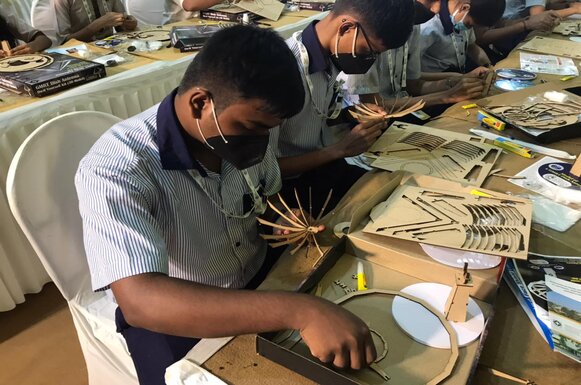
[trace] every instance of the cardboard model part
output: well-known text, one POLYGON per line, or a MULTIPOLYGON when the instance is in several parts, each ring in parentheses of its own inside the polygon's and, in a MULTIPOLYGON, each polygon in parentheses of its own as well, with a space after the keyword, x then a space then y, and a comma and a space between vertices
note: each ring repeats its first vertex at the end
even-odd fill
POLYGON ((45 67, 53 63, 54 59, 50 56, 42 54, 29 54, 25 55, 18 55, 4 58, 0 59, 0 73, 10 73, 28 71, 45 67))
POLYGON ((467 309, 470 291, 473 286, 472 278, 468 270, 468 264, 465 263, 463 273, 456 273, 455 283, 446 302, 444 314, 449 321, 460 322, 466 322, 467 309))
POLYGON ((284 4, 276 0, 241 0, 235 3, 238 7, 273 21, 277 21, 280 17, 284 8, 284 4))
POLYGON ((512 125, 523 128, 529 128, 543 130, 548 130, 576 123, 581 112, 581 103, 574 100, 569 100, 562 102, 554 102, 543 98, 543 101, 532 103, 526 103, 514 105, 488 107, 485 109, 502 120, 512 125))
MULTIPOLYGON (((406 108, 407 102, 402 105, 398 110, 381 113, 375 111, 371 109, 364 104, 363 103, 354 105, 354 110, 349 110, 350 115, 362 123, 366 122, 386 120, 396 118, 402 117, 417 111, 421 109, 425 106, 425 102, 422 100, 409 107, 406 108)), ((412 100, 409 97, 408 102, 412 100)))
POLYGON ((569 57, 575 59, 581 59, 581 51, 579 48, 579 43, 567 40, 563 40, 538 36, 535 37, 519 47, 519 49, 534 52, 549 54, 559 56, 569 57))
POLYGON ((581 36, 581 20, 563 20, 553 29, 553 33, 556 33, 567 36, 581 36))
POLYGON ((487 254, 522 259, 526 259, 529 241, 532 212, 532 204, 527 200, 516 198, 508 198, 486 197, 435 189, 428 189, 404 185, 396 189, 387 200, 374 207, 370 214, 370 219, 363 232, 465 250, 476 251, 487 254))
POLYGON ((443 179, 466 183, 477 186, 481 185, 492 169, 501 152, 500 148, 484 143, 484 139, 469 135, 454 133, 425 126, 419 126, 407 123, 395 122, 390 127, 372 146, 364 155, 373 160, 370 166, 390 171, 396 171, 401 170, 419 174, 435 176, 443 179))

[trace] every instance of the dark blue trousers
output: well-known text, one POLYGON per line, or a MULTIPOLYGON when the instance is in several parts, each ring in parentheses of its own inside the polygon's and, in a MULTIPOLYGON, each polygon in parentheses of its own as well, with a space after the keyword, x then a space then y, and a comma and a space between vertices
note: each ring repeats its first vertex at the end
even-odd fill
MULTIPOLYGON (((155 332, 129 325, 126 321, 120 308, 116 308, 116 323, 117 331, 123 335, 135 366, 140 385, 165 385, 164 377, 166 368, 184 357, 192 347, 198 343, 200 339, 174 336, 155 332)), ((244 289, 255 289, 264 279, 274 264, 278 259, 284 248, 273 249, 269 247, 265 262, 259 271, 244 289)))

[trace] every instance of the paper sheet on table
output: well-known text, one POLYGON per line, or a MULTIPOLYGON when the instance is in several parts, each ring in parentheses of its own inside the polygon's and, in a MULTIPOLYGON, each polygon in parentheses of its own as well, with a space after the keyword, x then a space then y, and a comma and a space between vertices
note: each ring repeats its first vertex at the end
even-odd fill
POLYGON ((284 8, 284 4, 276 0, 242 0, 235 4, 237 6, 248 11, 259 15, 270 20, 277 21, 280 17, 284 8))
POLYGON ((556 39, 539 36, 535 36, 535 37, 518 48, 518 49, 523 50, 548 54, 569 57, 576 59, 581 59, 581 44, 571 41, 556 39))
POLYGON ((166 385, 225 385, 227 384, 200 366, 186 359, 179 360, 166 369, 165 380, 166 385))
POLYGON ((558 56, 536 54, 525 52, 520 52, 520 63, 521 69, 537 73, 560 75, 562 76, 569 75, 579 76, 579 71, 574 62, 571 58, 557 57, 558 56))
POLYGON ((222 338, 213 338, 203 339, 188 352, 184 358, 178 361, 167 368, 165 376, 166 385, 220 385, 225 384, 224 382, 200 366, 205 362, 230 341, 234 337, 226 337, 222 338))

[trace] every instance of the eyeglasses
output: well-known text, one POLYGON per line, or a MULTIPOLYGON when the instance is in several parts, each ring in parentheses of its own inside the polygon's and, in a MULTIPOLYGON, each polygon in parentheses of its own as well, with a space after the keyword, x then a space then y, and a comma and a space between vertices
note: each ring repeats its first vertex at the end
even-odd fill
MULTIPOLYGON (((368 59, 372 59, 375 60, 379 54, 379 53, 375 51, 372 47, 368 37, 364 30, 359 23, 356 23, 355 32, 353 41, 352 46, 352 56, 357 57, 355 50, 356 50, 356 46, 359 30, 361 31, 369 49, 369 54, 361 56, 368 56, 368 59)), ((335 55, 338 56, 338 48, 340 36, 340 31, 337 31, 337 35, 335 41, 335 55)))

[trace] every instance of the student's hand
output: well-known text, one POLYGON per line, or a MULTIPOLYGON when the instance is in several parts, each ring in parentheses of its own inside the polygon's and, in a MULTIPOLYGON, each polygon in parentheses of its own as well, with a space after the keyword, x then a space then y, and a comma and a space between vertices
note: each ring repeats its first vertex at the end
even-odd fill
POLYGON ((367 151, 372 144, 376 141, 378 137, 382 134, 382 130, 386 128, 388 124, 388 120, 381 120, 379 121, 372 121, 358 124, 352 129, 336 144, 333 147, 341 158, 355 156, 367 151))
POLYGON ((300 329, 301 336, 309 348, 312 355, 324 363, 330 363, 339 368, 360 369, 375 361, 377 353, 369 329, 363 321, 348 311, 330 302, 314 297, 312 299, 314 306, 305 310, 304 325, 300 329))
POLYGON ((463 75, 462 78, 475 78, 484 79, 490 71, 490 69, 482 66, 480 66, 469 72, 463 75))
POLYGON ((30 46, 29 44, 25 43, 11 49, 10 52, 11 55, 20 55, 34 53, 34 51, 30 46))
MULTIPOLYGON (((284 215, 293 221, 298 222, 296 219, 297 218, 304 222, 304 218, 302 216, 301 211, 297 208, 291 209, 292 213, 288 211, 284 215)), ((275 222, 280 225, 285 226, 296 227, 288 221, 282 216, 275 222)), ((291 231, 274 228, 273 231, 273 235, 287 235, 291 234, 291 231)), ((315 219, 307 212, 305 212, 305 208, 303 206, 303 211, 306 217, 308 223, 313 223, 315 219)), ((318 225, 318 231, 320 232, 325 230, 325 225, 318 225)))
POLYGON ((125 31, 134 31, 137 27, 137 21, 133 16, 129 15, 127 15, 121 27, 125 31))
POLYGON ((558 24, 560 19, 558 15, 551 11, 543 12, 543 13, 532 16, 524 21, 526 30, 550 31, 558 24))
POLYGON ((0 49, 0 58, 3 58, 7 56, 5 52, 6 51, 4 51, 0 49))
POLYGON ((463 77, 456 83, 457 84, 446 93, 449 95, 446 99, 446 103, 455 103, 466 100, 471 99, 478 99, 482 97, 482 93, 484 89, 484 82, 482 79, 474 77, 463 77))
POLYGON ((379 113, 384 114, 388 113, 382 107, 376 104, 372 103, 363 103, 366 107, 373 111, 379 113))
POLYGON ((99 26, 100 29, 113 27, 117 27, 123 24, 125 20, 125 15, 122 13, 112 12, 108 12, 96 20, 95 19, 95 23, 99 26))

